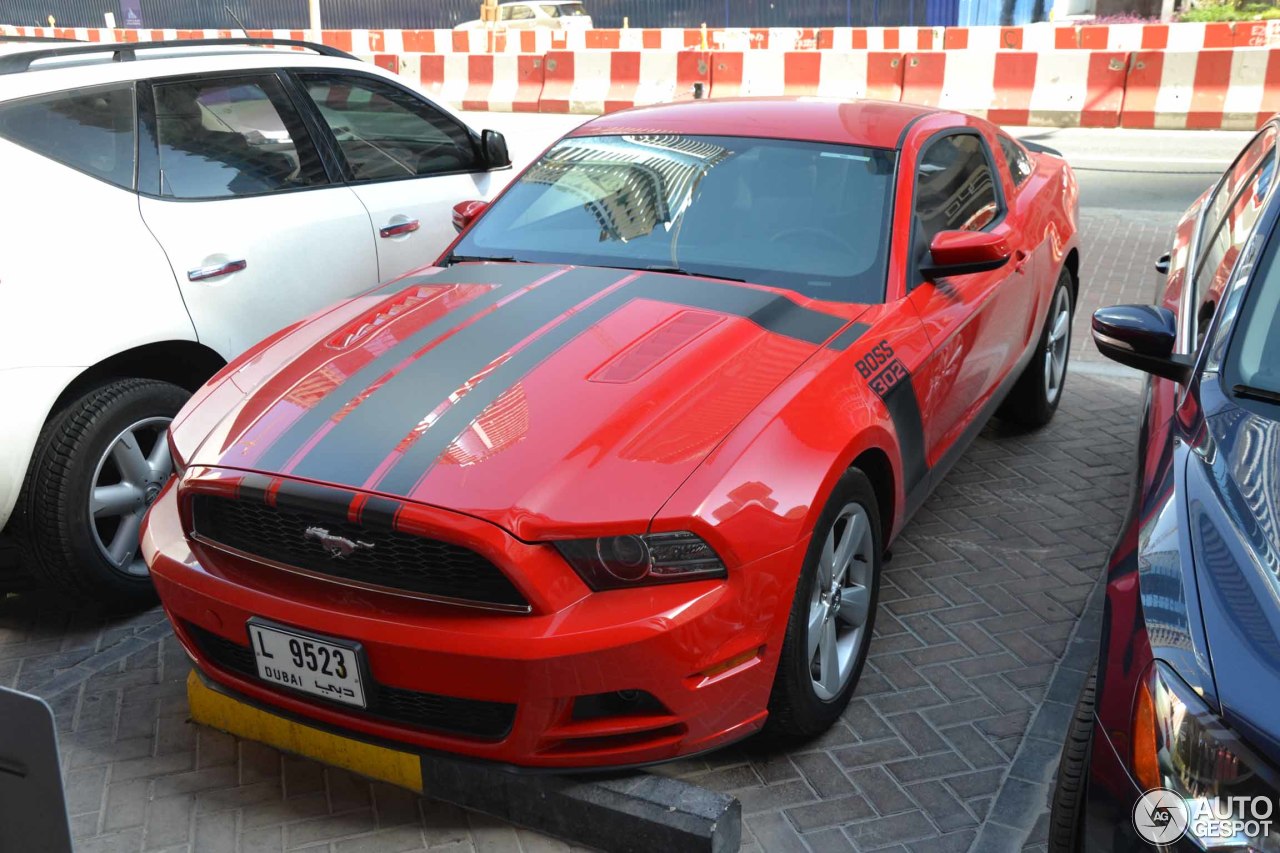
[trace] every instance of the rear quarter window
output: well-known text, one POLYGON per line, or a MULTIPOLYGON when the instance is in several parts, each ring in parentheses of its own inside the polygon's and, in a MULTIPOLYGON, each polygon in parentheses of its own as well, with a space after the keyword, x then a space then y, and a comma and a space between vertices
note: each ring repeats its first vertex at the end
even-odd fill
POLYGON ((126 189, 132 189, 134 183, 135 133, 133 84, 127 84, 43 95, 0 104, 0 137, 72 168, 126 189))
POLYGON ((1012 178, 1015 185, 1020 186, 1034 171, 1034 166, 1029 156, 1021 146, 1010 138, 999 134, 998 140, 1006 160, 1012 178))

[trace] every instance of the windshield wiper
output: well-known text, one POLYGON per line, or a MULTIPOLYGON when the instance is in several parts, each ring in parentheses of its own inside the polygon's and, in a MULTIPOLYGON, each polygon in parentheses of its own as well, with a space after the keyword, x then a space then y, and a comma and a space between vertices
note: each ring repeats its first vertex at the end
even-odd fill
POLYGON ((486 256, 470 255, 450 254, 443 260, 443 266, 450 266, 457 263, 468 262, 495 262, 518 263, 527 263, 510 256, 486 256))
POLYGON ((1280 404, 1280 392, 1262 388, 1241 384, 1235 384, 1232 389, 1233 394, 1239 397, 1266 402, 1274 404, 1280 404))
POLYGON ((685 276, 700 277, 735 282, 744 282, 744 279, 706 273, 690 271, 676 266, 652 265, 644 267, 644 271, 651 272, 685 276))

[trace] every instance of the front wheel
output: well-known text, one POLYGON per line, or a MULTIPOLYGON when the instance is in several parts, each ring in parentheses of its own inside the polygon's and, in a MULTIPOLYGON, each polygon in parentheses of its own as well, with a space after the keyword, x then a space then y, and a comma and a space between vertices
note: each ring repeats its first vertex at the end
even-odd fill
POLYGON ((20 494, 13 526, 26 571, 76 599, 119 605, 147 604, 155 598, 148 571, 138 551, 139 529, 144 514, 173 472, 165 432, 190 392, 169 383, 146 379, 124 379, 95 388, 52 416, 41 434, 20 494))
POLYGON ((874 490, 864 472, 852 468, 842 476, 817 523, 800 574, 771 695, 766 731, 785 738, 813 737, 830 727, 848 705, 866 659, 872 634, 882 558, 880 518, 874 490))
POLYGON ((1052 853, 1079 853, 1084 849, 1083 836, 1084 814, 1088 771, 1093 741, 1095 696, 1095 675, 1091 671, 1077 701, 1060 757, 1050 811, 1048 850, 1052 853))
POLYGON ((1061 272, 1050 303, 1050 309, 1032 359, 997 412, 998 417, 1030 427, 1044 426, 1051 420, 1059 404, 1066 378, 1070 349, 1070 337, 1073 312, 1072 279, 1070 271, 1064 268, 1061 272))

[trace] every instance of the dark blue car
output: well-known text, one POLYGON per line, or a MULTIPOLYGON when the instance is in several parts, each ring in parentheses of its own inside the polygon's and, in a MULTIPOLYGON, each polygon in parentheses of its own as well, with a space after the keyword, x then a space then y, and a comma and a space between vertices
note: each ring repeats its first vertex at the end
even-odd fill
POLYGON ((1274 192, 1277 130, 1275 118, 1260 131, 1218 182, 1190 209, 1178 226, 1172 253, 1156 265, 1167 277, 1154 305, 1104 307, 1092 318, 1095 342, 1104 355, 1146 372, 1136 480, 1127 516, 1109 562, 1100 655, 1095 678, 1086 685, 1062 755, 1051 814, 1050 851, 1191 850, 1280 850, 1280 506, 1280 200, 1274 192))

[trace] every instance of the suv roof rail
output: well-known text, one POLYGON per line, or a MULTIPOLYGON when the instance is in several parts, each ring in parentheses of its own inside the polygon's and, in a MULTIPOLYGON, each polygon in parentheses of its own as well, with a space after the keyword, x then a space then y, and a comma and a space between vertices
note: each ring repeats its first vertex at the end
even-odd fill
POLYGON ((349 59, 359 59, 352 54, 327 45, 299 40, 267 38, 223 38, 219 39, 187 39, 126 43, 91 43, 26 51, 0 56, 0 75, 22 72, 29 70, 32 63, 42 59, 109 53, 113 62, 135 61, 138 52, 157 49, 211 46, 281 46, 305 48, 325 56, 349 59))

